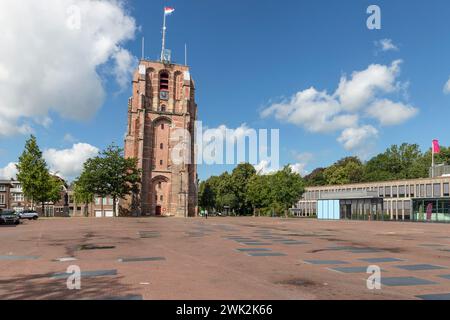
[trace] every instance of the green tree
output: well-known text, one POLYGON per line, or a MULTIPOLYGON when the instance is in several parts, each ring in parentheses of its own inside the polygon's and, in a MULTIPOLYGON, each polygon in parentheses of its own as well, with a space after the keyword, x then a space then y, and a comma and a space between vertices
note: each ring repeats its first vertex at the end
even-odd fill
POLYGON ((127 196, 138 192, 141 172, 137 167, 137 159, 133 158, 126 158, 122 155, 124 150, 113 144, 100 153, 97 157, 89 159, 85 162, 83 172, 78 180, 85 193, 105 197, 108 195, 113 198, 113 214, 117 217, 116 206, 118 199, 123 199, 127 196))
POLYGON ((247 192, 248 184, 250 180, 256 173, 254 166, 248 163, 241 163, 232 171, 231 178, 231 189, 234 193, 235 200, 237 203, 237 209, 240 214, 247 214, 252 213, 252 208, 251 204, 247 201, 247 192))
POLYGON ((274 203, 276 205, 283 210, 287 218, 289 209, 296 201, 300 199, 304 191, 304 182, 302 178, 299 174, 292 171, 291 167, 288 165, 281 170, 272 175, 271 184, 274 203))
POLYGON ((310 186, 322 186, 327 185, 327 181, 325 175, 324 176, 325 168, 318 168, 314 170, 309 174, 304 177, 305 185, 310 186))
POLYGON ((274 200, 273 197, 272 187, 271 185, 272 175, 268 175, 256 174, 249 180, 247 190, 247 201, 252 205, 254 212, 254 216, 258 211, 258 215, 261 215, 261 211, 267 212, 271 207, 274 200))
POLYGON ((326 180, 328 185, 340 185, 354 183, 358 183, 363 181, 364 167, 361 161, 356 157, 347 157, 338 161, 330 167, 326 168, 324 172, 324 176, 326 180))
POLYGON ((204 209, 210 210, 215 209, 216 205, 216 196, 214 191, 213 188, 208 180, 207 181, 203 181, 200 183, 198 196, 199 206, 204 209))
POLYGON ((86 177, 82 175, 73 183, 74 194, 74 198, 76 203, 83 203, 84 205, 84 215, 88 217, 88 205, 94 201, 94 194, 91 192, 89 190, 86 183, 82 180, 86 177))
POLYGON ((32 135, 26 142, 25 149, 19 158, 19 162, 16 166, 18 171, 17 177, 22 186, 24 195, 27 198, 31 200, 33 205, 36 203, 40 203, 42 207, 42 214, 45 214, 45 202, 55 202, 61 199, 61 194, 63 183, 61 179, 50 175, 47 165, 38 146, 36 138, 32 135))

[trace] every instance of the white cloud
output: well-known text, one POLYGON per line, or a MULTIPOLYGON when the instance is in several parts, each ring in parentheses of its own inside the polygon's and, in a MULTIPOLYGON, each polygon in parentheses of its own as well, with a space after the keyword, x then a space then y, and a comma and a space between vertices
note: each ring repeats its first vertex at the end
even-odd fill
POLYGON ((378 137, 378 130, 370 125, 360 126, 362 127, 349 128, 345 129, 341 134, 337 140, 343 145, 345 149, 349 151, 353 151, 359 156, 363 159, 367 158, 370 152, 373 145, 374 140, 378 137))
POLYGON ((0 168, 0 179, 16 179, 17 172, 16 163, 9 163, 9 164, 2 168, 0 168))
POLYGON ((257 173, 260 174, 264 175, 268 174, 272 174, 278 171, 277 169, 273 168, 273 167, 270 162, 271 161, 265 160, 261 160, 258 164, 254 165, 254 167, 257 173))
POLYGON ((291 100, 285 103, 275 104, 262 111, 261 116, 264 118, 274 115, 276 119, 288 122, 299 126, 303 126, 306 130, 313 132, 331 132, 351 126, 356 125, 359 116, 350 114, 340 114, 342 109, 338 101, 325 91, 319 92, 314 87, 299 92, 291 98, 291 100))
POLYGON ((396 78, 400 71, 401 60, 396 60, 389 66, 374 64, 371 65, 365 70, 353 73, 351 78, 349 81, 345 76, 341 78, 336 94, 339 98, 343 109, 351 111, 355 111, 363 107, 372 100, 377 92, 384 93, 389 93, 395 91, 399 86, 396 82, 396 78))
POLYGON ((409 105, 401 103, 396 103, 386 99, 375 101, 367 110, 368 115, 375 118, 379 120, 381 125, 387 126, 396 125, 403 123, 418 114, 419 110, 409 105))
POLYGON ((385 52, 388 51, 397 51, 399 50, 397 46, 394 44, 392 39, 381 39, 383 40, 376 41, 375 44, 380 50, 385 52))
POLYGON ((55 149, 48 149, 43 152, 43 156, 49 166, 51 172, 55 173, 66 179, 70 180, 76 178, 82 171, 84 162, 88 159, 97 155, 99 151, 99 149, 89 144, 83 143, 77 143, 72 146, 72 148, 68 149, 59 150, 55 149))
MULTIPOLYGON (((383 97, 394 92, 399 93, 406 99, 407 95, 408 82, 401 82, 397 80, 400 73, 401 60, 395 60, 389 65, 372 64, 362 71, 353 72, 350 78, 343 76, 334 94, 329 94, 325 91, 319 91, 312 87, 297 93, 288 101, 272 104, 261 112, 261 117, 266 118, 271 116, 280 121, 291 123, 314 133, 330 133, 341 131, 338 141, 348 150, 358 152, 362 158, 369 153, 375 139, 378 135, 378 131, 373 125, 360 123, 361 119, 375 118, 379 120, 382 125, 394 125, 403 123, 418 113, 419 109, 400 102, 394 102, 383 97)), ((299 162, 295 169, 302 170, 302 162, 299 162)))
POLYGON ((45 126, 50 124, 49 111, 55 112, 65 119, 84 120, 93 116, 103 103, 105 95, 99 68, 106 65, 111 70, 120 86, 126 86, 135 58, 123 46, 124 42, 133 38, 136 30, 135 20, 128 15, 121 0, 51 0, 29 1, 1 0, 0 5, 0 19, 1 23, 0 46, 6 50, 0 50, 0 137, 31 132, 29 123, 34 122, 45 126), (72 23, 73 17, 79 13, 79 25, 72 23), (5 122, 9 127, 4 128, 5 122))
POLYGON ((443 92, 446 94, 450 94, 450 78, 446 83, 443 89, 443 92))

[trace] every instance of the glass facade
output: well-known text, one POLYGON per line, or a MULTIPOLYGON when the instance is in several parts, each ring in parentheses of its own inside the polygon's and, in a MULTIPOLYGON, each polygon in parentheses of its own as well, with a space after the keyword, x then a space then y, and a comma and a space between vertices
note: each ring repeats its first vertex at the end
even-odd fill
POLYGON ((386 220, 386 216, 383 214, 384 210, 383 199, 379 198, 375 199, 362 199, 340 200, 340 216, 341 220, 356 220, 379 221, 386 220))
POLYGON ((413 199, 413 210, 412 221, 427 222, 450 222, 450 199, 413 199))

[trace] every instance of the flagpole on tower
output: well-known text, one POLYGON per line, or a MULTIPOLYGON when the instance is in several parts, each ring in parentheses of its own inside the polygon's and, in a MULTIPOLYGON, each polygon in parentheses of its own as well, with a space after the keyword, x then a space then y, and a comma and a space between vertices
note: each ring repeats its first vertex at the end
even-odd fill
POLYGON ((435 149, 435 143, 433 140, 432 145, 432 174, 431 178, 434 178, 435 176, 434 169, 435 171, 435 163, 434 159, 435 149))
POLYGON ((162 44, 161 57, 161 61, 163 61, 165 48, 165 44, 166 28, 166 11, 164 11, 163 26, 162 44))

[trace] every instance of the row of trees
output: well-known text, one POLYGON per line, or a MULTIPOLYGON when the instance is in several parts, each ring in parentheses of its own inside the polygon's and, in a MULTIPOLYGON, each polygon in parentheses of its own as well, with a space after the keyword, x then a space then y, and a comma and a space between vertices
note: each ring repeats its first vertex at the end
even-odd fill
MULTIPOLYGON (((141 172, 137 167, 137 160, 133 158, 124 158, 123 151, 124 150, 113 144, 107 148, 95 157, 87 160, 84 164, 83 171, 73 184, 74 190, 74 194, 76 202, 85 204, 85 213, 86 215, 88 205, 94 201, 94 196, 104 197, 111 196, 113 200, 113 206, 114 216, 117 216, 116 207, 117 201, 124 198, 129 194, 138 194, 141 172)), ((33 206, 39 203, 42 207, 42 213, 44 213, 45 207, 45 203, 56 202, 61 199, 63 189, 64 181, 56 175, 58 173, 51 174, 39 148, 35 136, 31 136, 26 142, 24 151, 20 157, 17 166, 18 171, 17 178, 22 185, 24 196, 32 202, 33 206)))
POLYGON ((265 215, 287 215, 290 207, 295 201, 299 199, 304 190, 304 182, 299 174, 292 172, 290 166, 286 166, 281 170, 275 173, 267 175, 258 174, 253 166, 247 163, 243 163, 238 165, 230 174, 226 172, 219 176, 212 176, 208 179, 200 183, 199 190, 199 205, 202 209, 222 211, 227 208, 239 215, 248 215, 252 214, 265 215))
MULTIPOLYGON (((375 156, 368 161, 364 163, 356 157, 347 157, 340 160, 328 167, 315 169, 312 173, 304 177, 307 186, 317 186, 381 181, 422 178, 428 177, 432 159, 431 149, 423 153, 417 144, 409 144, 405 143, 401 145, 393 145, 384 152, 375 156)), ((441 147, 441 153, 435 155, 435 163, 450 164, 450 147, 441 147)))

